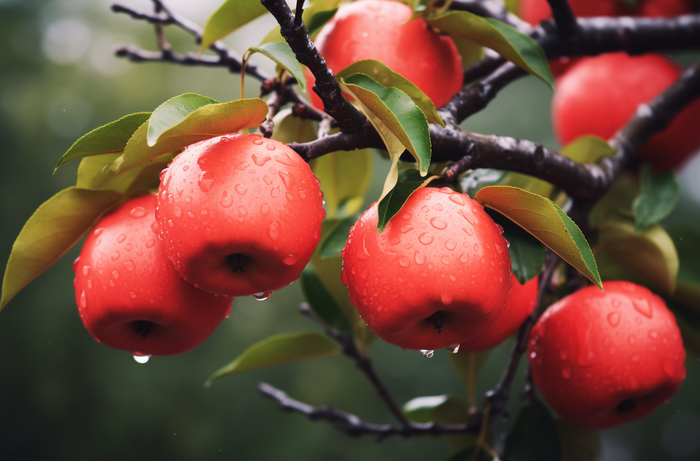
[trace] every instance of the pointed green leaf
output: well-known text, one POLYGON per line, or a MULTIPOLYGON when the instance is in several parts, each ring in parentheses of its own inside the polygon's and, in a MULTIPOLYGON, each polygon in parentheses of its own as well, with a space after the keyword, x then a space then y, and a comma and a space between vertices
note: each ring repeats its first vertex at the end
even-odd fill
POLYGON ((335 14, 339 8, 333 8, 333 9, 322 11, 315 13, 311 16, 311 20, 307 23, 305 22, 309 36, 313 38, 322 28, 328 21, 330 21, 335 14))
POLYGON ((553 89, 554 83, 545 53, 542 49, 532 38, 497 20, 488 18, 484 18, 465 11, 455 11, 424 19, 431 25, 453 37, 465 39, 494 50, 506 59, 510 61, 539 78, 553 89))
MULTIPOLYGON (((455 424, 466 423, 468 419, 468 407, 462 399, 447 395, 418 397, 411 400, 403 406, 404 413, 409 420, 417 422, 425 423, 433 421, 445 424, 455 424)), ((448 435, 444 437, 450 448, 453 453, 475 444, 476 440, 476 436, 472 434, 462 434, 460 435, 448 435)))
POLYGON ((616 178, 608 191, 596 204, 590 214, 590 221, 592 225, 598 226, 607 219, 610 215, 615 216, 622 211, 631 215, 632 204, 634 199, 638 194, 639 189, 637 183, 637 178, 630 173, 623 173, 616 178))
POLYGON ((445 122, 439 115, 431 99, 412 82, 401 75, 393 71, 387 66, 379 61, 371 59, 364 59, 353 63, 346 67, 335 76, 340 81, 349 77, 354 74, 363 74, 372 78, 383 86, 388 88, 392 87, 400 90, 405 93, 424 114, 429 123, 437 124, 443 127, 445 126, 445 122))
POLYGON ((532 279, 540 273, 545 261, 545 255, 544 246, 536 239, 522 228, 500 214, 489 210, 488 213, 496 223, 502 226, 503 230, 503 236, 509 244, 509 252, 511 259, 513 273, 522 285, 532 279))
MULTIPOLYGON (((145 161, 182 148, 193 143, 221 135, 233 133, 259 126, 265 119, 268 109, 267 103, 261 99, 256 98, 237 100, 225 103, 208 104, 196 109, 175 125, 161 133, 155 145, 149 146, 147 142, 148 123, 139 127, 127 144, 122 155, 116 159, 109 168, 107 174, 113 175, 125 170, 145 161)), ((206 101, 199 98, 200 102, 206 101)))
POLYGON ((679 267, 678 254, 672 240, 663 228, 657 224, 649 226, 640 233, 635 231, 633 218, 620 213, 611 216, 600 225, 599 241, 600 251, 604 251, 627 269, 640 276, 649 284, 669 294, 674 293, 679 267))
POLYGON ((256 52, 263 54, 285 69, 296 78, 302 91, 306 93, 306 81, 303 70, 290 46, 285 42, 272 41, 255 47, 249 47, 246 53, 252 54, 256 52))
POLYGON ((606 141, 601 138, 594 136, 583 136, 570 143, 562 149, 561 154, 572 159, 578 163, 585 164, 590 163, 594 163, 603 157, 615 154, 617 150, 609 145, 606 141))
POLYGON ((378 222, 377 233, 381 232, 385 227, 393 216, 397 214, 409 198, 425 181, 417 170, 411 169, 407 169, 400 172, 397 184, 385 197, 380 200, 377 211, 378 215, 378 222))
POLYGON ((187 93, 175 97, 165 102, 154 110, 149 120, 147 136, 147 141, 148 147, 153 147, 163 133, 180 123, 196 110, 202 107, 212 104, 218 104, 219 102, 211 98, 197 94, 191 93, 187 93))
POLYGON ((320 247, 320 251, 319 253, 322 258, 336 257, 341 256, 341 252, 344 248, 348 237, 350 229, 357 221, 359 217, 358 215, 353 215, 338 222, 338 223, 329 233, 320 247))
POLYGON ((483 47, 471 41, 456 37, 451 37, 462 59, 462 67, 465 68, 483 59, 485 54, 483 47))
POLYGON ((160 172, 174 159, 175 153, 168 153, 141 163, 132 168, 115 175, 109 173, 109 167, 121 154, 117 153, 82 158, 78 171, 77 187, 91 189, 109 189, 122 193, 126 193, 141 188, 157 188, 160 182, 159 178, 160 172))
POLYGON ((340 151, 328 154, 313 160, 310 163, 312 170, 321 183, 321 189, 324 195, 325 206, 327 213, 327 218, 341 219, 355 214, 363 204, 366 192, 371 182, 373 162, 370 148, 352 151, 340 151))
POLYGON ((525 405, 519 412, 514 424, 506 438, 503 454, 503 461, 529 461, 533 460, 544 461, 561 461, 561 446, 555 422, 548 409, 541 402, 535 401, 525 405))
POLYGON ((138 128, 141 125, 147 121, 150 116, 151 112, 142 112, 128 115, 89 132, 76 141, 69 149, 59 160, 55 168, 54 172, 67 162, 80 158, 123 151, 129 139, 138 128))
POLYGON ((8 301, 24 287, 52 265, 81 239, 105 212, 113 206, 121 199, 122 195, 114 191, 89 190, 71 187, 59 192, 41 205, 27 221, 14 243, 5 271, 0 302, 0 309, 4 308, 8 301))
POLYGON ((202 36, 201 53, 209 47, 216 41, 226 36, 242 26, 267 13, 268 11, 259 0, 226 0, 212 15, 206 22, 202 36))
POLYGON ((602 289, 601 281, 593 254, 583 233, 558 205, 548 199, 521 189, 509 186, 489 186, 482 189, 476 194, 475 199, 482 202, 487 206, 499 212, 524 229, 570 264, 602 289))
POLYGON ((302 333, 280 334, 272 336, 250 346, 233 361, 212 374, 205 383, 206 387, 210 386, 213 381, 222 377, 260 368, 288 362, 339 354, 341 350, 337 343, 324 334, 316 332, 300 332, 302 333))
POLYGON ((633 206, 633 210, 635 218, 635 230, 639 232, 649 226, 657 223, 669 215, 677 203, 680 195, 679 186, 673 171, 669 170, 659 173, 653 172, 649 164, 646 161, 641 168, 640 188, 639 195, 634 199, 633 206))
POLYGON ((304 297, 310 306, 316 313, 326 324, 335 329, 347 334, 352 334, 352 330, 348 321, 343 314, 342 310, 327 290, 323 284, 312 264, 308 264, 303 270, 300 278, 301 286, 304 297))

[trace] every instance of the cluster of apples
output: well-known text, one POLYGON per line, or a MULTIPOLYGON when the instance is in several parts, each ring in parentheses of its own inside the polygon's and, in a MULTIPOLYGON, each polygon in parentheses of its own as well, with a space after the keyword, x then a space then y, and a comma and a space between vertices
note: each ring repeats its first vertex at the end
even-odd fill
POLYGON ((172 355, 187 351, 204 341, 230 312, 233 297, 252 295, 261 299, 297 279, 311 256, 320 238, 321 223, 325 215, 319 183, 306 162, 284 144, 255 135, 225 135, 188 146, 162 173, 158 195, 145 195, 125 201, 101 219, 89 234, 74 265, 76 298, 82 322, 96 340, 116 349, 131 351, 135 356, 172 355))
MULTIPOLYGON (((626 124, 635 114, 639 106, 659 95, 681 75, 683 68, 663 55, 655 54, 630 56, 625 53, 611 53, 593 57, 563 59, 550 62, 553 74, 558 76, 552 107, 552 115, 555 132, 560 142, 565 145, 583 135, 595 135, 607 140, 626 124)), ((638 159, 648 160, 655 171, 680 168, 700 146, 700 131, 696 129, 700 113, 700 101, 696 101, 684 109, 665 130, 653 136, 637 154, 638 159)), ((588 17, 603 16, 672 17, 695 12, 691 0, 639 0, 634 6, 622 0, 568 0, 576 17, 588 17)), ((551 10, 546 0, 521 0, 520 12, 523 19, 534 25, 551 17, 551 10)))
MULTIPOLYGON (((319 242, 324 211, 319 183, 306 163, 286 145, 255 135, 226 135, 188 146, 162 174, 158 195, 144 195, 123 203, 102 219, 90 233, 75 264, 76 298, 84 325, 99 342, 140 355, 171 355, 191 349, 208 337, 230 310, 232 297, 252 295, 262 299, 297 279, 319 242)), ((514 333, 537 306, 538 278, 521 285, 512 273, 508 245, 499 227, 477 202, 451 189, 423 187, 414 192, 381 233, 377 232, 377 203, 373 204, 352 228, 345 247, 341 277, 359 314, 379 337, 399 347, 431 353, 439 347, 462 353, 490 349, 514 333)), ((607 427, 642 417, 676 392, 685 376, 683 344, 674 318, 662 300, 645 288, 626 282, 606 282, 604 293, 595 287, 584 288, 549 307, 532 330, 529 345, 530 364, 538 389, 558 413, 583 427, 607 427)), ((438 34, 421 19, 403 24, 411 15, 410 7, 398 2, 370 0, 344 4, 317 37, 316 45, 334 72, 359 59, 379 59, 417 84, 438 105, 444 104, 462 85, 461 59, 452 40, 438 34), (425 73, 421 68, 451 70, 425 73)))

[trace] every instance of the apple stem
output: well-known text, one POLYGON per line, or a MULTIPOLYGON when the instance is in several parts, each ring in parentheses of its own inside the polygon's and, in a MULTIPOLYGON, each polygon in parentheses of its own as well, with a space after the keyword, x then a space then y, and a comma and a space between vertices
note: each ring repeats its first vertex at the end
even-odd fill
POLYGON ((428 318, 427 320, 432 320, 435 326, 435 330, 439 335, 441 332, 441 330, 444 324, 444 312, 442 311, 438 311, 428 318))
POLYGON ((244 265, 243 267, 244 262, 248 259, 245 255, 239 254, 234 254, 227 256, 227 261, 232 267, 232 271, 236 273, 241 272, 245 272, 244 265))
POLYGON ((134 322, 134 331, 142 337, 146 338, 151 331, 153 324, 152 322, 143 320, 139 320, 134 322))
POLYGON ((631 412, 637 408, 637 404, 635 399, 628 399, 621 401, 616 407, 618 414, 622 414, 631 412))

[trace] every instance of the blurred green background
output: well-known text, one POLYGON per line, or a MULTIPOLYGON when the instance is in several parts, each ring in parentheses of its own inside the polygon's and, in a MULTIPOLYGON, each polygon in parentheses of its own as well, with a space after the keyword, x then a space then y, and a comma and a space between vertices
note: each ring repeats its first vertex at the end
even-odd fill
MULTIPOLYGON (((144 365, 137 364, 129 354, 98 345, 82 326, 74 302, 71 263, 78 253, 77 247, 13 299, 0 316, 0 459, 114 460, 159 458, 172 460, 247 459, 447 459, 446 444, 434 439, 391 439, 378 443, 370 437, 354 440, 323 424, 310 422, 300 415, 279 412, 275 403, 257 394, 256 383, 265 381, 312 405, 331 404, 375 423, 391 422, 390 416, 369 385, 346 358, 335 357, 295 363, 224 378, 205 390, 202 385, 208 374, 235 357, 249 345, 272 334, 318 328, 296 312, 301 299, 298 282, 261 303, 249 298, 235 300, 231 316, 201 347, 180 356, 153 359, 144 365)), ((132 64, 113 57, 111 49, 115 43, 134 44, 150 50, 156 47, 152 26, 109 12, 110 0, 0 0, 0 217, 0 261, 7 261, 13 241, 33 211, 55 192, 74 183, 77 162, 51 175, 56 161, 79 136, 96 127, 133 112, 152 110, 166 99, 185 92, 196 92, 224 101, 238 98, 238 76, 221 69, 179 67, 163 64, 132 64)), ((700 360, 691 359, 685 384, 671 402, 641 421, 602 432, 602 459, 614 461, 700 458, 700 360)), ((508 87, 487 109, 464 124, 469 130, 528 138, 557 148, 549 121, 550 90, 532 77, 508 87)), ((446 351, 438 351, 432 359, 376 341, 373 351, 376 367, 400 403, 417 396, 449 393, 464 397, 461 384, 449 366, 446 351)), ((680 175, 684 197, 670 221, 700 220, 700 155, 680 175)), ((509 341, 492 352, 479 382, 479 396, 495 384, 503 369, 511 345, 509 341)), ((202 25, 219 4, 217 0, 171 0, 167 3, 180 13, 202 25)), ((239 52, 256 43, 274 25, 267 17, 227 38, 226 43, 239 52)), ((168 27, 168 37, 178 51, 198 51, 186 34, 168 27)), ((375 183, 367 202, 375 200, 388 165, 377 156, 375 183)), ((507 422, 495 424, 495 446, 500 447, 507 422)), ((520 369, 511 406, 515 412, 523 381, 520 369)), ((131 0, 124 3, 148 11, 152 4, 145 0, 131 0)), ((247 80, 247 96, 257 95, 256 81, 247 80)), ((252 60, 272 73, 273 67, 258 55, 252 60)))

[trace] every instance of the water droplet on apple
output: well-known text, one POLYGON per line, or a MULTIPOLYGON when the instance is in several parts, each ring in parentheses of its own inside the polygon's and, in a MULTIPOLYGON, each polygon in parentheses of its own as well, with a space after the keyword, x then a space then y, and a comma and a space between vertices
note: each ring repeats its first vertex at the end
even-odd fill
POLYGON ((129 295, 132 299, 135 299, 136 298, 136 294, 134 292, 130 292, 129 295))
POLYGON ((620 316, 619 312, 612 312, 608 314, 607 319, 609 323, 612 327, 617 327, 620 321, 620 316))
POLYGON ((648 336, 653 339, 655 339, 659 336, 658 335, 657 331, 653 330, 651 330, 648 332, 648 336))
POLYGON ((173 228, 174 226, 174 222, 172 220, 168 220, 168 223, 169 227, 173 228))
POLYGON ((122 242, 126 239, 126 235, 124 234, 120 234, 118 238, 118 243, 124 243, 122 242))
POLYGON ((501 246, 497 243, 496 242, 495 247, 496 249, 498 254, 502 254, 503 250, 501 246))
POLYGON ((182 169, 183 172, 185 172, 189 170, 189 165, 184 165, 182 169))
POLYGON ((280 191, 278 187, 271 189, 270 194, 272 198, 277 198, 275 197, 279 196, 280 191))
POLYGON ((479 250, 479 246, 478 243, 475 243, 474 246, 474 252, 478 254, 479 250))
POLYGON ((462 229, 467 235, 472 236, 473 234, 473 230, 470 228, 462 228, 462 229))
POLYGON ((457 346, 449 346, 447 349, 450 353, 455 354, 459 352, 460 344, 455 345, 457 346))
POLYGON ((284 257, 283 256, 282 262, 287 265, 291 266, 297 263, 298 259, 298 255, 294 254, 289 254, 284 257))
POLYGON ((562 370, 562 376, 566 379, 570 379, 572 375, 572 371, 570 367, 564 367, 562 370))
POLYGON ((148 362, 151 356, 152 355, 144 355, 137 353, 133 353, 133 357, 136 362, 140 364, 144 364, 148 362))
POLYGON ((449 194, 449 199, 453 202, 461 206, 463 206, 465 205, 465 201, 464 200, 460 194, 456 194, 452 193, 453 194, 449 194))
POLYGON ((86 266, 88 265, 84 266, 83 266, 82 270, 83 276, 88 277, 91 271, 91 266, 86 266))
POLYGON ((537 357, 537 353, 533 351, 533 352, 530 353, 530 359, 534 359, 533 360, 537 357))
POLYGON ((194 212, 190 211, 186 214, 188 214, 188 217, 192 218, 196 218, 194 217, 196 216, 194 212))
POLYGON ((87 306, 86 294, 84 290, 83 290, 79 298, 79 306, 81 309, 85 309, 87 306))
POLYGON ((200 213, 202 216, 206 216, 208 214, 208 210, 205 208, 203 208, 200 212, 200 213))
POLYGON ((423 233, 419 236, 418 240, 423 244, 428 245, 432 243, 434 239, 433 235, 429 233, 423 233))
POLYGON ((451 261, 449 257, 446 256, 442 256, 441 261, 444 265, 449 265, 451 261))
POLYGON ((647 299, 641 298, 643 299, 633 299, 632 302, 635 309, 636 310, 647 318, 651 319, 653 314, 652 308, 647 299))
POLYGON ((134 263, 131 261, 127 261, 126 263, 125 261, 125 266, 127 270, 127 271, 132 272, 135 267, 134 263))
POLYGON ((181 217, 182 213, 182 209, 180 207, 176 206, 174 210, 174 215, 177 217, 181 217))
POLYGON ((406 268, 410 266, 410 262, 407 257, 402 257, 399 261, 399 263, 401 266, 406 268))
POLYGON ((145 243, 146 248, 150 248, 154 246, 155 244, 155 240, 153 239, 149 239, 148 241, 147 239, 146 245, 145 243))
POLYGON ((271 143, 266 145, 267 150, 272 151, 273 151, 277 148, 272 144, 271 143))
POLYGON ((452 294, 445 292, 441 294, 441 301, 443 305, 447 306, 451 304, 453 300, 452 294))
POLYGON ((363 251, 357 255, 358 259, 363 260, 365 261, 370 259, 372 257, 371 256, 366 247, 366 234, 363 234, 362 243, 362 247, 363 251))
POLYGON ((427 358, 432 358, 434 355, 434 350, 421 349, 420 352, 421 354, 427 358))
POLYGON ((270 161, 271 159, 270 155, 265 154, 255 153, 251 156, 254 162, 257 166, 264 166, 266 162, 270 161))
POLYGON ((272 292, 258 292, 260 293, 255 293, 252 295, 254 299, 255 299, 258 301, 264 301, 268 299, 270 297, 271 293, 272 292))
POLYGON ((279 225, 277 221, 273 221, 268 227, 268 234, 270 238, 274 241, 277 241, 280 235, 279 225))
POLYGON ((118 251, 114 251, 111 255, 111 259, 114 261, 116 261, 120 256, 120 252, 118 251))
POLYGON ((262 145, 264 142, 262 138, 258 138, 253 141, 253 144, 258 145, 262 145))
POLYGON ((441 230, 445 229, 447 227, 447 223, 442 219, 437 217, 435 217, 430 220, 431 225, 436 229, 441 230))
POLYGON ((462 254, 459 259, 460 262, 465 263, 469 261, 469 255, 466 253, 462 253, 462 254))
POLYGON ((413 226, 409 225, 405 225, 400 228, 400 232, 403 233, 409 232, 409 231, 413 229, 413 226))
POLYGON ((284 185, 286 189, 290 189, 293 183, 293 178, 290 174, 289 172, 282 170, 278 173, 282 180, 284 185))
MULTIPOLYGON (((130 212, 130 216, 134 218, 139 218, 143 217, 147 214, 144 208, 140 207, 134 207, 130 212)), ((96 235, 100 235, 98 234, 96 233, 96 235)))
POLYGON ((116 270, 112 272, 112 275, 114 279, 118 279, 119 278, 119 274, 116 270))
POLYGON ((215 180, 209 176, 209 172, 203 171, 200 175, 198 181, 198 185, 201 191, 207 194, 211 189, 215 180))

